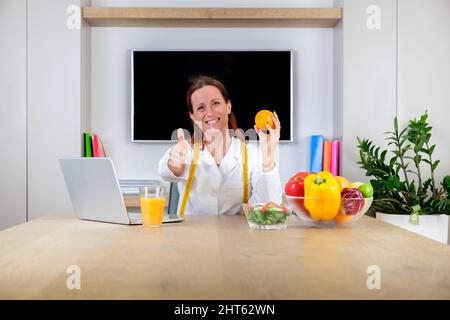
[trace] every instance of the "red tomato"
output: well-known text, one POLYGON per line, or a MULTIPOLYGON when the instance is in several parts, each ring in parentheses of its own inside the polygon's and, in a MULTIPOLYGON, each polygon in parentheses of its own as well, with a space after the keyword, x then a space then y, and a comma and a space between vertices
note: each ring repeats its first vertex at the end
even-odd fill
POLYGON ((264 212, 269 208, 272 208, 278 206, 273 202, 269 202, 267 203, 262 207, 261 211, 264 212))

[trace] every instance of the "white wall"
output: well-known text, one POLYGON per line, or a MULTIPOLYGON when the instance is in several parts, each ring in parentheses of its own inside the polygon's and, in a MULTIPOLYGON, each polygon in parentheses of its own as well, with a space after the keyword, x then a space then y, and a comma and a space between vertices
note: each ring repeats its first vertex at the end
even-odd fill
POLYGON ((29 0, 28 5, 28 96, 29 106, 28 115, 29 119, 28 132, 28 215, 30 219, 51 213, 63 213, 72 212, 72 208, 59 164, 58 159, 64 157, 80 157, 81 125, 81 59, 80 30, 67 28, 67 19, 69 15, 66 11, 69 5, 80 5, 80 1, 68 0, 29 0))
MULTIPOLYGON (((368 181, 359 165, 359 153, 357 147, 357 137, 368 138, 378 145, 384 145, 384 137, 383 133, 391 129, 396 112, 396 0, 344 0, 344 19, 341 27, 335 32, 340 32, 343 42, 343 51, 342 60, 334 63, 342 63, 342 68, 336 67, 336 71, 341 73, 343 93, 342 101, 337 100, 336 104, 343 103, 342 112, 342 118, 337 120, 338 124, 342 120, 343 148, 342 161, 343 175, 352 181, 368 181), (381 28, 377 30, 368 29, 366 23, 369 16, 366 12, 367 8, 372 5, 377 5, 381 11, 381 28)), ((339 93, 335 98, 340 99, 339 93)))
MULTIPOLYGON (((450 174, 450 154, 448 145, 450 134, 450 0, 399 0, 399 35, 398 50, 399 56, 398 75, 398 114, 400 123, 405 126, 409 119, 420 116, 427 108, 430 122, 433 127, 431 142, 437 146, 433 155, 433 161, 440 158, 441 162, 436 172, 436 178, 440 184, 445 175, 450 174)), ((429 176, 429 167, 424 167, 425 176, 429 176)))
POLYGON ((26 106, 26 0, 0 0, 0 149, 0 230, 26 221, 26 125, 27 121, 26 106))
MULTIPOLYGON (((307 136, 314 134, 323 134, 331 139, 333 131, 333 30, 329 28, 315 29, 299 28, 110 28, 92 28, 92 65, 92 130, 100 135, 107 152, 114 160, 119 178, 123 179, 140 178, 157 178, 157 163, 165 150, 172 145, 168 143, 138 144, 130 142, 130 50, 135 48, 140 49, 213 49, 294 49, 294 143, 283 143, 280 148, 280 171, 283 183, 297 171, 307 169, 307 136)), ((258 1, 233 3, 212 1, 202 1, 203 6, 233 5, 240 6, 288 5, 300 7, 313 4, 317 6, 332 6, 332 1, 258 1)), ((94 1, 93 5, 107 5, 113 2, 101 1, 94 1)), ((130 1, 122 1, 120 5, 140 5, 130 1)), ((188 4, 178 0, 169 4, 188 4)), ((186 112, 185 105, 178 112, 186 112)), ((170 119, 161 119, 161 121, 170 121, 170 119)), ((119 5, 115 0, 114 5, 119 5)))

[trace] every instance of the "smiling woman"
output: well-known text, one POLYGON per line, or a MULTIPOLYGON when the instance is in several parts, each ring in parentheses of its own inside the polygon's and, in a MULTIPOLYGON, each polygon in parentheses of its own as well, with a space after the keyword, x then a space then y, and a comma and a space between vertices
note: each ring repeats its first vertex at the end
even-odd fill
POLYGON ((159 173, 162 179, 172 182, 177 182, 179 191, 184 196, 179 204, 178 212, 182 216, 185 212, 208 214, 237 214, 242 212, 242 203, 260 203, 272 201, 280 204, 282 192, 277 163, 275 159, 281 129, 278 117, 274 111, 274 127, 267 126, 268 133, 255 127, 260 141, 259 148, 254 145, 247 145, 244 138, 236 134, 238 130, 237 121, 232 111, 232 105, 225 87, 219 80, 206 76, 200 76, 191 80, 191 84, 186 95, 189 116, 193 124, 194 133, 189 144, 185 139, 183 130, 178 129, 178 143, 166 152, 159 164, 159 173))

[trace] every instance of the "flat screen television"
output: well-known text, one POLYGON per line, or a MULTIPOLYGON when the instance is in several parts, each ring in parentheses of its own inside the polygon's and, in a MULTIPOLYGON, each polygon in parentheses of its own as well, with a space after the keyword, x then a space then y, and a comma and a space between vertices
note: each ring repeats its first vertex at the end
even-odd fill
POLYGON ((260 110, 265 109, 277 112, 282 125, 280 141, 292 141, 292 77, 292 51, 288 50, 252 51, 155 51, 133 50, 131 54, 131 107, 131 141, 136 142, 159 142, 170 141, 175 129, 184 128, 192 132, 192 125, 188 113, 185 97, 191 78, 198 75, 205 75, 212 76, 223 82, 228 91, 233 111, 238 122, 238 126, 245 131, 253 128, 255 115, 260 110))

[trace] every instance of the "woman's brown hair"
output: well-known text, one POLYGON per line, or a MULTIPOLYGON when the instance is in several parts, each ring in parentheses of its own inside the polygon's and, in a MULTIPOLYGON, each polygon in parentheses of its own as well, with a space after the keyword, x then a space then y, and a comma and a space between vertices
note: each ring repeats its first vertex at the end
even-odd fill
MULTIPOLYGON (((190 85, 187 91, 186 96, 186 102, 188 107, 189 113, 193 114, 193 108, 191 100, 191 97, 194 92, 199 89, 206 86, 213 86, 217 88, 220 92, 226 103, 230 102, 228 92, 226 88, 222 82, 210 76, 201 75, 195 77, 190 80, 190 85)), ((233 129, 234 135, 239 133, 237 120, 232 110, 228 118, 228 128, 233 129)), ((195 124, 193 124, 194 128, 194 135, 196 131, 195 128, 195 124)))

